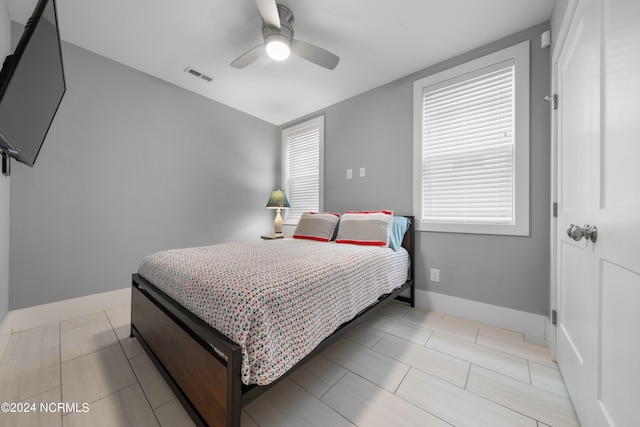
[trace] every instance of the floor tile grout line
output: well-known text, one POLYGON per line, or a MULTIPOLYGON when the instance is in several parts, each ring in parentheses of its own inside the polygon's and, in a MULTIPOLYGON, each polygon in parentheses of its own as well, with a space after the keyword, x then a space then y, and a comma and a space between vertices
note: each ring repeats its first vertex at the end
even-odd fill
MULTIPOLYGON (((531 383, 529 364, 530 361, 525 359, 521 359, 522 361, 527 362, 527 369, 530 379, 528 383, 519 379, 493 369, 482 366, 460 357, 456 356, 450 354, 434 348, 427 347, 425 343, 424 347, 430 350, 438 353, 458 360, 469 364, 464 387, 460 387, 459 385, 419 368, 406 362, 384 354, 377 351, 375 348, 363 346, 378 353, 383 356, 389 357, 395 361, 410 366, 410 368, 415 369, 421 372, 432 376, 462 389, 466 389, 466 387, 471 370, 471 366, 476 366, 517 381, 540 390, 551 392, 551 391, 536 386, 531 383)), ((405 339, 389 333, 399 339, 412 343, 412 342, 405 339)), ((554 393, 557 396, 564 397, 564 396, 554 393)), ((343 366, 343 368, 348 369, 343 366)), ((363 345, 358 343, 356 344, 363 345)))
MULTIPOLYGON (((471 390, 467 390, 471 393, 477 396, 501 406, 505 408, 509 409, 514 412, 520 413, 522 415, 534 420, 538 423, 546 424, 545 422, 538 419, 528 414, 522 412, 495 400, 477 393, 471 390)), ((573 408, 573 404, 570 398, 553 393, 545 389, 537 387, 531 384, 521 383, 524 384, 539 391, 546 393, 554 394, 554 398, 558 400, 569 401, 573 408)), ((513 379, 499 372, 494 371, 477 365, 471 365, 483 369, 510 379, 513 379)))
MULTIPOLYGON (((538 346, 542 348, 546 348, 542 345, 527 341, 526 340, 525 334, 512 330, 500 327, 499 326, 487 325, 490 328, 483 328, 479 326, 475 326, 453 320, 446 319, 447 313, 441 313, 441 317, 434 317, 437 319, 442 320, 452 325, 453 325, 476 329, 476 336, 474 340, 475 342, 479 338, 483 330, 488 332, 495 329, 518 333, 522 335, 523 339, 521 340, 513 340, 503 337, 496 337, 497 340, 517 344, 521 344, 525 343, 538 346)), ((463 339, 443 330, 436 330, 427 326, 422 325, 403 319, 412 311, 409 311, 399 319, 393 318, 393 320, 398 320, 407 325, 424 329, 431 329, 435 332, 439 332, 451 336, 458 338, 463 339)), ((427 309, 427 311, 434 312, 438 312, 434 310, 427 309)), ((468 320, 458 316, 454 316, 464 320, 468 320)), ((470 321, 474 323, 482 323, 475 321, 470 321)))
MULTIPOLYGON (((147 403, 160 427, 162 425, 155 410, 161 407, 175 399, 175 398, 168 401, 164 403, 157 408, 153 408, 153 406, 149 400, 149 398, 135 370, 131 364, 131 359, 127 358, 124 349, 121 345, 122 352, 125 353, 125 357, 134 376, 137 382, 133 385, 137 384, 141 390, 147 403)), ((141 355, 136 357, 141 357, 141 355)), ((163 380, 164 382, 164 377, 163 380)))
MULTIPOLYGON (((455 355, 450 354, 441 350, 435 348, 429 347, 425 344, 425 346, 424 347, 442 354, 456 359, 470 364, 471 365, 475 365, 482 368, 495 372, 494 370, 465 359, 455 355)), ((527 384, 527 383, 511 376, 507 375, 503 373, 497 372, 503 375, 518 381, 522 382, 523 384, 527 384)), ((528 360, 520 358, 522 362, 528 362, 528 360)), ((517 356, 512 356, 515 357, 517 356)))
POLYGON ((504 331, 521 335, 523 339, 519 340, 513 340, 509 338, 503 338, 506 340, 516 342, 526 342, 524 333, 515 330, 509 329, 502 327, 489 324, 484 324, 481 322, 463 318, 463 317, 452 315, 445 313, 443 320, 447 321, 451 323, 475 328, 480 332, 485 331, 483 332, 490 333, 496 330, 504 331), (453 317, 459 319, 461 321, 444 318, 447 316, 453 317), (473 326, 477 324, 479 326, 473 326))
POLYGON ((497 405, 512 412, 519 414, 524 417, 525 417, 534 421, 538 424, 542 421, 528 414, 515 409, 511 407, 505 405, 499 402, 493 400, 485 396, 480 395, 472 391, 468 392, 472 394, 487 401, 497 405))
POLYGON ((536 418, 535 418, 530 415, 503 404, 487 397, 474 392, 465 388, 466 391, 471 394, 482 399, 492 403, 506 409, 510 411, 521 415, 536 422, 538 425, 541 421, 536 418))
MULTIPOLYGON (((374 347, 368 347, 356 342, 359 345, 370 350, 372 350, 383 356, 388 357, 397 362, 409 366, 410 369, 406 372, 396 389, 397 390, 400 385, 404 380, 411 369, 414 369, 425 374, 432 376, 440 380, 455 386, 464 390, 466 389, 471 371, 471 367, 475 365, 476 366, 487 370, 494 373, 499 374, 527 385, 534 387, 532 384, 522 381, 520 379, 512 377, 496 370, 485 367, 464 359, 433 348, 424 346, 428 349, 453 358, 469 364, 467 370, 467 374, 464 387, 460 387, 460 386, 434 374, 423 370, 418 367, 379 352, 374 347)), ((385 335, 392 335, 409 343, 412 342, 390 333, 385 333, 385 335)), ((346 367, 332 360, 335 363, 342 367, 348 372, 353 372, 346 367)), ((525 359, 520 360, 527 362, 527 368, 529 373, 528 363, 529 361, 525 359)), ((538 387, 535 387, 541 390, 545 390, 538 387)))
MULTIPOLYGON (((371 384, 375 387, 379 388, 383 392, 387 392, 406 403, 412 406, 441 420, 446 423, 451 425, 451 423, 436 415, 426 409, 419 406, 414 403, 399 396, 395 392, 391 392, 386 389, 353 371, 348 370, 343 376, 344 377, 348 372, 371 384)), ((418 369, 409 365, 407 372, 403 378, 403 382, 407 374, 413 369, 418 369)), ((349 420, 348 421, 355 425, 353 421, 349 420)), ((425 374, 433 376, 432 374, 427 373, 425 374)), ((365 426, 360 426, 356 425, 358 427, 367 427, 365 426)), ((332 409, 335 411, 335 409, 331 408, 332 409)))
MULTIPOLYGON (((483 399, 498 405, 509 410, 513 412, 520 413, 512 408, 502 405, 487 398, 483 396, 476 394, 469 390, 467 390, 466 386, 468 381, 468 377, 465 383, 465 387, 462 388, 459 386, 443 379, 431 373, 423 371, 417 367, 411 366, 411 369, 414 369, 426 375, 430 376, 439 380, 447 383, 475 396, 483 398, 483 399)), ((417 405, 413 405, 427 412, 449 424, 452 424, 444 418, 439 417, 431 412, 417 405)), ((468 376, 470 373, 471 367, 473 364, 469 363, 468 376)), ((409 403, 413 403, 404 399, 403 400, 409 403)), ((532 417, 524 415, 528 418, 532 417)), ((536 422, 538 421, 534 419, 536 422)))
POLYGON ((564 398, 571 399, 568 395, 568 391, 566 390, 566 386, 564 382, 564 378, 562 376, 560 371, 556 368, 552 368, 546 365, 544 365, 534 361, 529 361, 529 369, 531 377, 531 386, 544 391, 555 395, 564 398), (533 384, 533 377, 531 374, 531 363, 537 364, 545 368, 556 369, 560 375, 560 377, 565 393, 558 393, 550 389, 533 384))
POLYGON ((467 388, 471 372, 471 367, 474 365, 470 362, 468 362, 469 364, 466 375, 465 382, 463 389, 467 391, 468 391, 467 388))
MULTIPOLYGON (((447 334, 444 332, 436 331, 434 330, 429 336, 426 343, 422 346, 430 350, 435 351, 439 353, 473 365, 474 363, 470 361, 460 357, 435 348, 429 347, 428 344, 431 339, 435 333, 440 333, 447 336, 459 339, 459 338, 453 335, 447 334)), ((527 363, 527 370, 529 377, 529 385, 532 385, 531 378, 531 374, 529 365, 529 361, 530 362, 538 363, 525 358, 523 358, 520 356, 505 352, 495 348, 486 346, 481 344, 469 342, 470 344, 479 346, 482 349, 486 349, 500 353, 520 360, 527 363)), ((413 342, 397 335, 383 331, 386 334, 391 335, 399 339, 418 345, 420 345, 413 342)), ((496 372, 509 377, 522 382, 527 385, 527 383, 518 379, 502 373, 500 372, 496 372)), ((407 363, 391 357, 392 359, 397 361, 401 363, 407 363)), ((375 343, 370 349, 376 351, 373 347, 375 347, 375 343)), ((484 367, 483 368, 493 371, 494 370, 484 367)), ((380 341, 383 338, 380 338, 376 343, 380 341)), ((415 368, 421 371, 423 371, 416 367, 415 368)), ((385 356, 384 354, 377 352, 385 356)), ((480 329, 476 328, 478 331, 480 329)), ((466 340, 462 340, 466 342, 466 340)), ((409 365, 413 367, 413 365, 409 365)), ((477 365, 481 367, 483 366, 477 365)))
POLYGON ((344 338, 349 340, 350 341, 371 349, 387 334, 387 332, 369 325, 365 323, 361 326, 365 326, 369 328, 375 329, 383 333, 382 337, 378 338, 371 346, 365 345, 353 339, 349 336, 351 334, 345 334, 344 338))
MULTIPOLYGON (((148 396, 136 371, 131 363, 131 360, 138 357, 142 357, 142 354, 133 358, 129 358, 124 348, 120 339, 117 335, 113 322, 106 311, 104 311, 110 324, 111 328, 113 332, 116 336, 117 342, 121 350, 124 355, 127 362, 136 380, 136 383, 139 385, 148 404, 154 414, 154 416, 160 426, 160 421, 157 417, 155 411, 157 408, 153 408, 148 396)), ((166 404, 172 400, 164 403, 158 407, 158 408, 166 404)))
MULTIPOLYGON (((373 348, 369 348, 372 350, 383 356, 388 357, 399 363, 409 366, 410 369, 405 374, 400 382, 400 384, 402 383, 411 369, 414 369, 420 372, 434 377, 438 379, 460 388, 464 388, 444 378, 439 377, 439 376, 406 362, 395 358, 395 357, 384 354, 373 348)), ((472 363, 466 360, 456 357, 450 355, 428 347, 424 347, 427 349, 469 364, 468 373, 472 364, 472 363)), ((407 341, 410 345, 412 342, 404 339, 393 334, 388 334, 400 339, 407 341)), ((420 346, 418 343, 414 345, 420 346)), ((465 382, 466 385, 466 379, 465 382)))
POLYGON ((477 345, 485 349, 488 349, 502 353, 506 355, 524 360, 528 362, 532 362, 540 364, 542 364, 545 366, 549 366, 542 363, 534 360, 533 360, 527 357, 522 357, 521 355, 515 354, 511 352, 506 351, 480 343, 476 343, 475 345, 477 345))
POLYGON ((407 377, 410 371, 414 368, 412 365, 408 364, 409 368, 404 374, 401 380, 400 380, 392 393, 393 394, 397 396, 396 394, 398 390, 407 377))
POLYGON ((396 393, 402 383, 409 374, 412 369, 417 370, 425 374, 441 380, 446 382, 450 384, 449 382, 442 379, 432 374, 423 371, 416 367, 409 364, 410 368, 405 375, 393 394, 400 399, 405 402, 431 415, 436 418, 441 420, 447 424, 452 425, 450 422, 428 410, 424 408, 420 407, 420 406, 397 395, 396 393))
MULTIPOLYGON (((20 402, 24 402, 51 391, 57 389, 55 388, 60 388, 60 395, 62 398, 62 388, 61 369, 61 365, 59 362, 58 367, 58 371, 59 387, 53 387, 21 399, 20 402)), ((58 346, 38 351, 40 352, 31 353, 27 355, 23 355, 22 358, 18 359, 18 358, 7 361, 1 362, 0 366, 9 362, 13 362, 17 363, 21 359, 25 357, 34 357, 39 354, 54 350, 54 349, 58 348, 59 358, 60 356, 60 346, 58 346)), ((19 334, 24 331, 21 331, 14 334, 19 334)))
MULTIPOLYGON (((160 420, 159 420, 155 411, 148 399, 147 395, 132 365, 123 348, 119 339, 117 339, 119 345, 132 372, 135 379, 136 379, 135 383, 130 384, 122 387, 108 394, 97 399, 92 402, 86 402, 90 404, 90 405, 100 401, 111 396, 115 395, 123 390, 136 385, 137 384, 140 388, 159 426, 161 426, 160 420)), ((69 360, 73 360, 91 354, 93 354, 109 348, 117 346, 114 344, 96 351, 69 360)), ((115 331, 111 322, 109 322, 112 330, 115 335, 115 331)), ((60 376, 62 370, 60 366, 60 376)), ((62 385, 61 387, 61 395, 62 393, 62 385)), ((91 314, 97 314, 96 312, 91 314)), ((106 314, 106 310, 104 313, 106 314)), ((66 416, 67 414, 63 414, 66 416)))
MULTIPOLYGON (((482 337, 485 339, 490 341, 492 340, 500 342, 509 344, 513 344, 517 346, 525 348, 525 345, 534 346, 538 347, 543 350, 546 350, 548 353, 548 348, 542 345, 526 341, 519 341, 511 340, 507 338, 497 337, 482 337)), ((549 359, 551 359, 551 356, 549 352, 549 359)), ((478 345, 482 345, 484 344, 480 344, 478 345)))
MULTIPOLYGON (((486 346, 482 344, 473 343, 469 342, 469 344, 478 346, 482 349, 494 351, 505 355, 511 357, 521 360, 521 361, 538 363, 540 362, 532 361, 530 359, 521 357, 521 356, 506 352, 492 347, 486 346)), ((433 350, 438 351, 444 354, 463 360, 458 357, 444 352, 428 346, 427 347, 428 341, 424 346, 433 350)), ((459 338, 451 335, 447 335, 454 338, 459 338)), ((447 334, 442 333, 446 336, 447 334)), ((434 331, 437 332, 439 331, 434 331)), ((547 365, 542 365, 545 366, 547 365)))
MULTIPOLYGON (((322 400, 331 389, 341 380, 351 371, 343 367, 345 371, 340 376, 323 394, 319 397, 318 396, 318 400, 322 400)), ((301 385, 299 384, 298 384, 301 388, 305 389, 307 392, 312 393, 301 385)), ((335 364, 336 362, 331 361, 335 364)))
POLYGON ((401 319, 393 319, 407 326, 415 328, 419 328, 425 330, 431 331, 432 333, 434 332, 438 332, 464 340, 469 342, 473 342, 472 341, 465 339, 448 332, 431 327, 426 326, 417 324, 409 321, 404 321, 401 319))
POLYGON ((68 362, 90 355, 103 351, 116 346, 120 344, 118 339, 118 343, 114 343, 104 347, 98 349, 94 351, 90 351, 90 352, 62 361, 63 360, 60 361, 61 365, 68 362))

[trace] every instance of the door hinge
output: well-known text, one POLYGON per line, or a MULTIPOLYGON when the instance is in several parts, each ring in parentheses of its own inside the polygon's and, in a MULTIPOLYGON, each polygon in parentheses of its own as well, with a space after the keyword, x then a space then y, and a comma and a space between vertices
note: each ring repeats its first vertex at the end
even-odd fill
POLYGON ((558 108, 558 95, 556 94, 553 95, 545 97, 545 101, 553 103, 552 104, 552 108, 555 110, 559 109, 558 108))
POLYGON ((553 326, 557 325, 557 312, 554 308, 551 313, 551 322, 553 326))
POLYGON ((554 218, 557 218, 558 214, 558 203, 554 201, 552 209, 552 214, 554 218))

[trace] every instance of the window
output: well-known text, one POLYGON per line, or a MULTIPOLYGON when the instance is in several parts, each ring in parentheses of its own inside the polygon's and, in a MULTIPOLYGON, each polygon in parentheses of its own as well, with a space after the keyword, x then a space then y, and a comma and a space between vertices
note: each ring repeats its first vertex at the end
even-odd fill
POLYGON ((283 171, 283 186, 291 207, 284 211, 284 223, 295 225, 304 211, 322 211, 323 177, 324 119, 322 116, 282 130, 283 171))
POLYGON ((414 82, 414 212, 419 230, 429 231, 515 235, 529 235, 529 43, 525 42, 414 82))

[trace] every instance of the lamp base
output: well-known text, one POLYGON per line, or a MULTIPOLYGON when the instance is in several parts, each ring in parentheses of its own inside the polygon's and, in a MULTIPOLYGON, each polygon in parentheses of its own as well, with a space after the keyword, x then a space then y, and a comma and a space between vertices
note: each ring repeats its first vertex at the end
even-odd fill
POLYGON ((263 240, 270 240, 283 239, 284 237, 281 233, 280 235, 264 236, 265 235, 261 236, 262 241, 263 240))
POLYGON ((281 235, 282 233, 282 225, 283 223, 281 215, 281 210, 279 207, 276 211, 276 215, 274 223, 274 227, 275 235, 281 235))

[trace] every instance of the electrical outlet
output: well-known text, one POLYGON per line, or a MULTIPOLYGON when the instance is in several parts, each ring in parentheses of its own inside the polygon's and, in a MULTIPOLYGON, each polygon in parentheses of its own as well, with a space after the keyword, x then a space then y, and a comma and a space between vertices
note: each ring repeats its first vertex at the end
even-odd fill
POLYGON ((365 173, 366 173, 365 167, 361 167, 360 170, 360 177, 365 177, 365 173))
POLYGON ((352 169, 347 169, 346 176, 347 179, 352 179, 353 173, 352 169))
POLYGON ((430 280, 433 282, 440 282, 440 273, 439 269, 430 268, 430 280))

